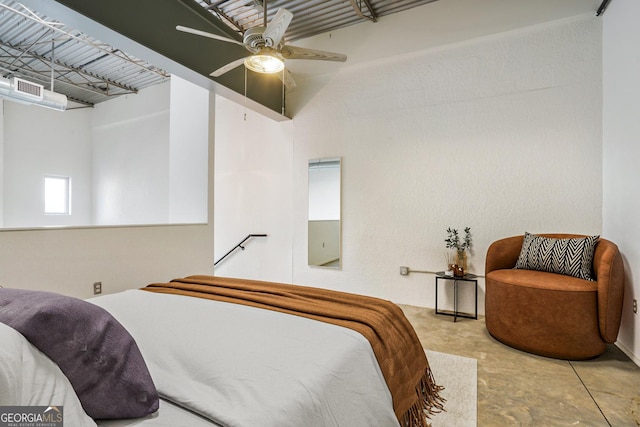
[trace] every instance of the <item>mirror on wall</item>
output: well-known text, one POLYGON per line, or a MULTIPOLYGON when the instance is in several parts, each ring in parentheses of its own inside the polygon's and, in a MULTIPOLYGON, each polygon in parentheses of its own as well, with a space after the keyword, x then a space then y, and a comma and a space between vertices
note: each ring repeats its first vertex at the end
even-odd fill
POLYGON ((340 268, 341 264, 341 159, 337 157, 310 160, 308 164, 309 190, 308 219, 308 265, 313 266, 332 268, 340 268))

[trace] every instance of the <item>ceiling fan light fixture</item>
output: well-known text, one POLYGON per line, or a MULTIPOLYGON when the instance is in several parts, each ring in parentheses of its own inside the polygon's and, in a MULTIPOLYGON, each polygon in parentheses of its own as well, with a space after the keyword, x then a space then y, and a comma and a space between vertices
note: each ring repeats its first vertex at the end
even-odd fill
POLYGON ((248 57, 244 61, 245 66, 249 69, 255 72, 269 74, 280 72, 284 69, 284 62, 280 59, 273 55, 262 53, 264 52, 260 52, 256 54, 248 57))
POLYGON ((295 59, 346 62, 347 55, 287 45, 284 40, 285 33, 293 18, 293 14, 281 7, 270 22, 266 22, 267 18, 267 0, 262 0, 264 25, 250 28, 243 33, 243 43, 233 39, 179 25, 175 28, 180 31, 211 38, 217 40, 242 45, 250 52, 252 56, 240 58, 226 64, 210 73, 212 77, 216 78, 244 64, 245 68, 258 73, 273 74, 282 72, 281 79, 286 87, 290 89, 297 87, 289 72, 284 72, 284 60, 295 59))

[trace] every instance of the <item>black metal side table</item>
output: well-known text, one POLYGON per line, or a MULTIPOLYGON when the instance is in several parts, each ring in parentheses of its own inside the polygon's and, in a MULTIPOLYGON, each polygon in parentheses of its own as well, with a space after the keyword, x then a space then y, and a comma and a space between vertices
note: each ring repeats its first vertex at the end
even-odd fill
POLYGON ((478 316, 478 276, 470 273, 468 273, 461 277, 450 276, 446 275, 444 271, 436 272, 435 281, 435 302, 436 314, 441 314, 454 316, 454 322, 456 322, 458 317, 468 318, 477 320, 478 316), (471 282, 475 284, 475 314, 460 312, 458 310, 458 286, 459 282, 471 282), (438 283, 440 280, 447 281, 454 281, 454 311, 443 311, 438 309, 438 283))

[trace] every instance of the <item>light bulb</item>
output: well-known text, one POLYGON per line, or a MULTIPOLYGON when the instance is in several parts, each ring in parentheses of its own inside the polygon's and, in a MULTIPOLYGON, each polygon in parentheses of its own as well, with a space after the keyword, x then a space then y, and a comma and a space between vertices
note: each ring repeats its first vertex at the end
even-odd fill
POLYGON ((244 62, 245 66, 249 69, 256 72, 260 73, 264 73, 268 74, 280 72, 284 69, 284 62, 275 56, 268 54, 263 53, 263 51, 261 51, 256 54, 246 58, 244 62))

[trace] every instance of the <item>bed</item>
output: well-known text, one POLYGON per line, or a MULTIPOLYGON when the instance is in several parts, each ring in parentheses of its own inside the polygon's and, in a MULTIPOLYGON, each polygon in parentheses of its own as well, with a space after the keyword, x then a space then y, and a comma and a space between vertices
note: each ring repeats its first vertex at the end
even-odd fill
POLYGON ((0 406, 37 405, 45 407, 63 406, 66 426, 132 427, 137 426, 241 427, 246 426, 367 427, 428 426, 428 416, 444 407, 423 350, 412 328, 397 305, 379 299, 308 287, 211 276, 192 276, 84 301, 46 292, 0 288, 0 406))

